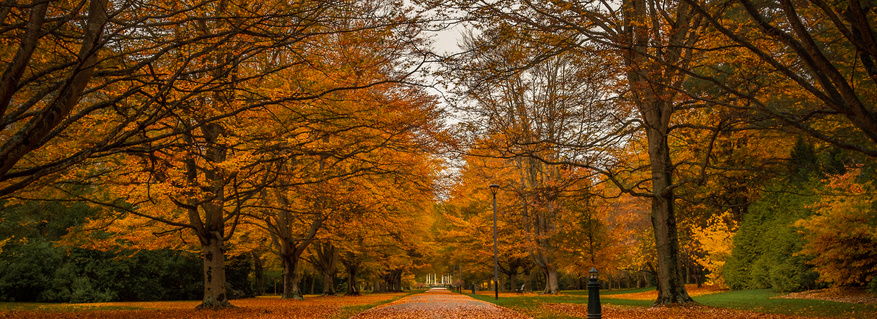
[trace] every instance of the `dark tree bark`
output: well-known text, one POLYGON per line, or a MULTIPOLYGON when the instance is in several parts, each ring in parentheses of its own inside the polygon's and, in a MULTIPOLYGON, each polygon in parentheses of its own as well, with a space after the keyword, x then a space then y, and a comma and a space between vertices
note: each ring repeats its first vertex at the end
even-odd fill
POLYGON ((301 281, 301 273, 297 271, 298 265, 301 260, 300 258, 294 256, 294 252, 287 252, 281 256, 283 271, 283 293, 280 299, 287 299, 304 300, 303 294, 299 285, 301 281))
POLYGON ((346 252, 341 259, 341 261, 345 268, 347 274, 348 282, 348 286, 347 290, 346 295, 351 296, 356 296, 360 295, 359 287, 358 287, 356 278, 357 276, 358 270, 361 264, 361 261, 355 253, 351 252, 346 252))
MULTIPOLYGON (((810 94, 813 103, 805 103, 797 108, 787 108, 772 102, 770 94, 758 96, 720 80, 710 78, 723 92, 753 103, 757 109, 814 138, 872 157, 877 157, 877 113, 875 107, 873 89, 877 84, 877 34, 874 17, 876 8, 873 2, 856 0, 839 2, 815 1, 798 2, 786 0, 779 1, 769 10, 764 10, 760 3, 744 0, 730 2, 731 6, 699 0, 681 0, 693 7, 697 15, 705 19, 713 29, 730 40, 733 45, 744 48, 766 64, 764 73, 776 75, 810 94), (815 114, 836 114, 840 116, 827 123, 823 121, 824 117, 815 114), (837 130, 838 125, 848 125, 849 129, 837 130)), ((716 54, 728 54, 720 51, 716 54)))
MULTIPOLYGON (((302 255, 308 247, 313 241, 316 234, 324 221, 324 217, 318 213, 313 215, 308 232, 301 239, 296 236, 300 234, 293 233, 290 223, 292 218, 287 211, 279 211, 274 222, 269 218, 269 223, 272 229, 271 234, 276 246, 279 246, 279 254, 283 265, 284 279, 284 286, 282 299, 290 299, 303 300, 304 298, 301 290, 299 286, 301 277, 298 271, 298 266, 302 260, 302 255)), ((290 204, 281 193, 277 193, 277 198, 286 205, 290 204)))
POLYGON ((383 291, 396 292, 402 292, 401 277, 403 273, 403 269, 391 269, 382 275, 383 281, 384 286, 385 284, 386 290, 383 291))
POLYGON ((7 110, 14 94, 20 89, 20 81, 32 58, 33 54, 44 31, 45 15, 49 2, 35 2, 30 11, 26 29, 15 56, 5 69, 0 82, 0 130, 5 130, 13 123, 19 122, 14 134, 3 142, 0 148, 0 181, 17 180, 19 181, 0 187, 0 196, 8 195, 27 186, 43 176, 66 169, 90 156, 98 148, 89 148, 62 159, 48 167, 35 168, 7 175, 25 156, 44 145, 53 132, 71 113, 80 100, 85 89, 92 78, 98 63, 98 53, 103 47, 102 34, 108 21, 107 10, 107 0, 93 0, 89 2, 87 21, 85 22, 81 45, 70 74, 63 80, 63 84, 45 107, 37 112, 25 123, 20 123, 19 118, 28 119, 15 114, 8 114, 7 110))
POLYGON ((251 252, 251 256, 253 261, 254 268, 255 288, 255 292, 257 296, 265 295, 265 284, 264 265, 264 261, 262 257, 262 253, 255 250, 251 252))
POLYGON ((625 62, 628 68, 627 76, 634 101, 644 123, 646 134, 651 174, 651 219, 655 235, 658 264, 658 297, 654 305, 686 304, 694 302, 685 289, 679 254, 679 246, 675 207, 675 198, 673 178, 674 165, 671 159, 668 141, 676 94, 673 88, 681 85, 681 73, 677 68, 684 62, 685 48, 689 48, 696 37, 692 25, 690 8, 683 3, 674 8, 675 20, 665 40, 662 29, 649 27, 660 25, 659 20, 664 19, 653 9, 648 9, 649 0, 627 0, 621 8, 625 18, 625 41, 629 46, 625 53, 625 62), (652 42, 667 43, 667 48, 652 48, 652 42), (656 56, 660 61, 651 60, 656 56))
POLYGON ((329 242, 325 242, 317 242, 312 246, 313 254, 307 258, 308 262, 310 263, 319 271, 323 278, 323 289, 322 294, 323 296, 336 295, 334 284, 334 278, 337 271, 338 247, 329 242))
MULTIPOLYGON (((315 212, 311 214, 307 231, 303 234, 298 234, 294 230, 296 219, 286 207, 290 207, 291 203, 284 192, 275 190, 274 197, 281 208, 274 211, 268 211, 265 221, 273 243, 281 260, 284 274, 282 299, 289 299, 304 300, 303 294, 300 288, 301 275, 297 268, 303 259, 302 255, 314 240, 315 236, 325 220, 322 210, 322 205, 319 200, 315 207, 315 212)), ((267 193, 263 191, 263 202, 269 208, 267 193)))

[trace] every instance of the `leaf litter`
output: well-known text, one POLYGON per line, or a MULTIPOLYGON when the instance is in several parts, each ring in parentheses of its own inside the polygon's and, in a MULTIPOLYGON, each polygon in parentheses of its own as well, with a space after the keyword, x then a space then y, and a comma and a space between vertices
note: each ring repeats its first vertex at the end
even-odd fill
POLYGON ((61 304, 44 307, 39 310, 16 310, 0 312, 0 319, 11 319, 69 319, 118 319, 125 318, 148 319, 152 318, 183 319, 221 319, 244 318, 279 319, 325 319, 337 317, 344 306, 362 306, 391 300, 405 295, 405 293, 389 293, 387 294, 372 294, 360 296, 342 296, 310 297, 305 300, 282 300, 277 297, 266 297, 232 300, 231 303, 237 308, 218 310, 195 310, 200 301, 121 302, 84 304, 61 304), (119 309, 117 308, 139 308, 137 309, 119 309))
POLYGON ((370 309, 355 316, 351 319, 385 319, 432 318, 445 318, 449 319, 460 318, 495 319, 516 319, 533 318, 521 314, 515 311, 486 302, 477 300, 466 295, 453 293, 442 289, 433 289, 426 293, 409 296, 387 304, 370 309))

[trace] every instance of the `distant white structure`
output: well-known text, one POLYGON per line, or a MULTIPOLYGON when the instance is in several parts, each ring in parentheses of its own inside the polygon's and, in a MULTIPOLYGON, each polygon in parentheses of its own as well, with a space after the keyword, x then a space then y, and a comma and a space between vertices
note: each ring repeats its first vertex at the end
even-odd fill
POLYGON ((426 274, 425 279, 425 285, 447 285, 453 283, 453 274, 444 274, 440 276, 434 273, 432 274, 426 274))

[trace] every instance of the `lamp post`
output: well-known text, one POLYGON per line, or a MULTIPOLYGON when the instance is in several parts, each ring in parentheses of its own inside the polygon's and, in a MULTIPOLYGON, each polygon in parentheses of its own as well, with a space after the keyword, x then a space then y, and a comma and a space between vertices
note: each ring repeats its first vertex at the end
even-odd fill
POLYGON ((493 197, 493 228, 494 250, 494 281, 495 299, 498 300, 498 261, 497 238, 497 228, 496 199, 496 195, 500 187, 499 185, 495 184, 491 184, 489 187, 491 193, 493 197))
POLYGON ((587 285, 588 291, 588 296, 587 317, 585 318, 592 319, 602 319, 601 311, 601 307, 599 297, 599 292, 598 273, 596 269, 592 268, 589 272, 589 281, 587 285))

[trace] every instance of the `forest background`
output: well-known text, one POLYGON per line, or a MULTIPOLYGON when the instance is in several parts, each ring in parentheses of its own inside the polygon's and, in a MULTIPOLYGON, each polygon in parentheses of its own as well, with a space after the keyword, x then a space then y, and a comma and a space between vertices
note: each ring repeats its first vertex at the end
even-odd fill
POLYGON ((285 299, 300 299, 307 292, 358 294, 360 290, 397 291, 423 282, 426 274, 455 274, 455 285, 490 284, 493 271, 491 194, 486 185, 497 184, 499 256, 503 290, 536 289, 548 294, 580 287, 589 268, 597 267, 610 287, 657 285, 657 304, 691 303, 684 283, 708 283, 737 289, 760 288, 794 291, 830 286, 858 286, 877 291, 877 211, 875 205, 877 42, 873 4, 858 1, 642 0, 533 3, 529 1, 422 1, 414 5, 397 1, 187 1, 170 3, 147 1, 4 1, 0 6, 0 59, 4 68, 0 88, 0 300, 77 302, 121 300, 203 299, 202 308, 224 308, 232 298, 275 292, 285 299), (429 33, 463 25, 461 51, 433 53, 429 33))

